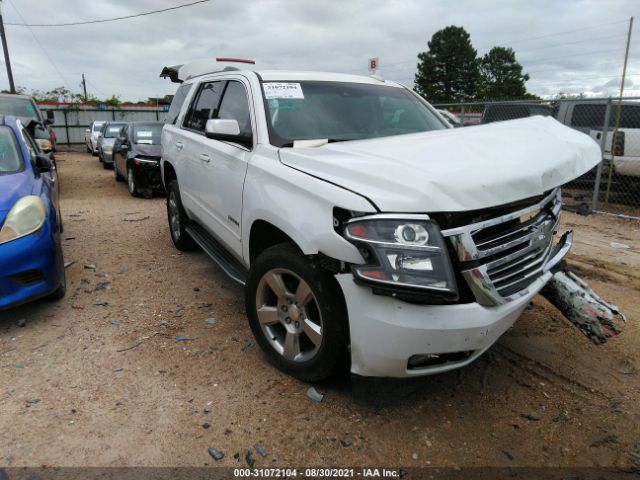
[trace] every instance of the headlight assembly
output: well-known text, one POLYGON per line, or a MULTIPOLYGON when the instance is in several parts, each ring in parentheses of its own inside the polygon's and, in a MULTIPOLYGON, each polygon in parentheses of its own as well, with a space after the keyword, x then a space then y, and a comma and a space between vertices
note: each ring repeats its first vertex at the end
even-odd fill
POLYGON ((436 224, 425 215, 375 215, 364 217, 357 217, 348 221, 344 229, 344 237, 357 246, 365 258, 366 264, 353 266, 352 271, 356 278, 363 282, 398 290, 411 290, 439 296, 447 299, 456 300, 458 295, 454 274, 444 240, 436 224))
POLYGON ((46 208, 42 200, 36 196, 26 196, 17 201, 9 212, 3 225, 0 231, 0 244, 5 243, 20 238, 38 231, 43 225, 46 219, 46 208))
POLYGON ((51 141, 47 139, 36 139, 36 142, 40 149, 44 151, 48 151, 52 150, 53 146, 51 141))

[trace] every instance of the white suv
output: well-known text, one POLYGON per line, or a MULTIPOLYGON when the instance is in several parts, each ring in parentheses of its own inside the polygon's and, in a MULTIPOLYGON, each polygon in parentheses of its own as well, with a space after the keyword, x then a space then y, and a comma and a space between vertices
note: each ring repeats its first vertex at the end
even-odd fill
POLYGON ((404 86, 380 79, 332 73, 245 70, 202 62, 189 65, 165 68, 162 74, 181 84, 172 103, 162 135, 162 168, 171 236, 178 250, 202 247, 226 273, 245 286, 246 311, 252 331, 267 356, 283 370, 308 382, 328 377, 349 361, 352 373, 369 376, 407 377, 441 372, 466 365, 483 353, 513 324, 531 299, 552 276, 551 269, 567 254, 573 238, 568 231, 554 247, 552 237, 559 225, 560 185, 591 169, 601 158, 594 140, 549 118, 538 117, 454 130, 428 103, 404 86))

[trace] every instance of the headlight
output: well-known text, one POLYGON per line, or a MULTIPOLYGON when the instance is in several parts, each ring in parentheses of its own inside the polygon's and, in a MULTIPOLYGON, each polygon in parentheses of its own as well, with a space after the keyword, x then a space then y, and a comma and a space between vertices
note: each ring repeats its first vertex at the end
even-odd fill
POLYGON ((113 148, 113 146, 110 146, 106 145, 108 146, 103 146, 103 151, 106 152, 112 152, 113 148))
POLYGON ((351 270, 359 280, 389 288, 415 290, 438 295, 450 299, 456 299, 458 294, 454 274, 444 240, 436 224, 429 220, 426 215, 414 216, 407 215, 403 218, 398 216, 380 215, 353 219, 347 222, 344 231, 344 236, 359 248, 367 263, 363 265, 354 265, 351 270))
POLYGON ((46 151, 52 150, 53 146, 50 140, 46 139, 36 139, 36 142, 38 146, 39 146, 41 150, 46 151))
POLYGON ((8 214, 4 223, 0 231, 0 244, 2 244, 33 233, 39 230, 46 220, 46 208, 42 200, 36 196, 26 196, 17 201, 8 214))

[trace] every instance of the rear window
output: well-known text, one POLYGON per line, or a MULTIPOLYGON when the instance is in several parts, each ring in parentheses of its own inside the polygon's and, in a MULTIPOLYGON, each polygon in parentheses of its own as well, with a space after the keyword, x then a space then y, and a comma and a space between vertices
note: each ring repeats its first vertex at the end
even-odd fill
POLYGON ((152 124, 148 125, 138 125, 134 127, 133 134, 133 141, 137 144, 160 145, 161 139, 162 125, 156 124, 152 124))
POLYGON ((98 132, 101 131, 102 128, 106 122, 94 122, 92 131, 94 132, 98 132))
POLYGON ((21 156, 18 149, 14 134, 7 126, 0 126, 0 175, 17 172, 23 169, 23 164, 21 156))

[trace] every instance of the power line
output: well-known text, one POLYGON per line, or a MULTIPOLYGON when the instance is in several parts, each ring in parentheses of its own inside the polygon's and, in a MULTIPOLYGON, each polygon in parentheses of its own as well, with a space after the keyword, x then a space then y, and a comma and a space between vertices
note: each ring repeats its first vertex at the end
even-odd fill
MULTIPOLYGON (((30 32, 34 39, 58 74, 63 81, 67 88, 71 91, 71 88, 69 83, 66 79, 44 47, 40 42, 30 26, 27 26, 30 32)), ((16 7, 11 0, 8 0, 10 5, 26 25, 26 22, 24 18, 16 7)))
POLYGON ((144 16, 146 16, 191 6, 212 1, 210 0, 198 0, 193 2, 163 9, 162 9, 135 14, 125 16, 102 19, 98 19, 86 21, 51 24, 27 24, 21 16, 23 23, 6 23, 6 25, 33 27, 52 27, 73 26, 91 24, 111 22, 144 16))

